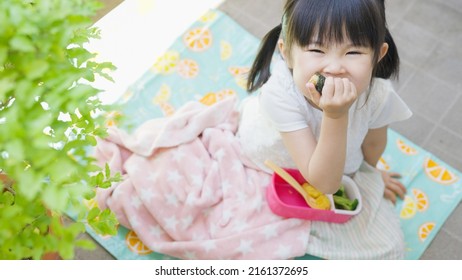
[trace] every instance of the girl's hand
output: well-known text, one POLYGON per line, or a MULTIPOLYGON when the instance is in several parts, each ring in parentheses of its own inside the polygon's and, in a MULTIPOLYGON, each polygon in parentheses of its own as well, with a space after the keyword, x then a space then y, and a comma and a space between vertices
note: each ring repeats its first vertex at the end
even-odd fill
POLYGON ((384 197, 390 200, 395 205, 396 201, 398 195, 401 199, 404 199, 404 196, 406 192, 406 189, 404 185, 398 180, 397 179, 402 177, 399 173, 389 172, 381 170, 382 178, 384 182, 385 186, 384 197))
POLYGON ((307 83, 306 85, 308 89, 308 98, 325 113, 326 116, 333 119, 337 119, 343 117, 348 114, 349 109, 358 96, 355 85, 346 78, 339 78, 327 77, 322 91, 322 95, 316 91, 315 86, 311 83, 307 83))

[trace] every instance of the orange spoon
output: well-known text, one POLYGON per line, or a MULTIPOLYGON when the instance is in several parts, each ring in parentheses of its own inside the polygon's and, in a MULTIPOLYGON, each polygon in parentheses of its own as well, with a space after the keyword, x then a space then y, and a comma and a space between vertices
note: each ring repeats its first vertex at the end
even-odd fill
POLYGON ((273 162, 269 160, 267 160, 263 163, 267 166, 277 174, 296 190, 304 199, 309 206, 314 209, 320 209, 316 203, 316 202, 314 198, 309 196, 307 192, 306 193, 300 184, 299 184, 297 180, 293 177, 286 171, 277 165, 273 162))

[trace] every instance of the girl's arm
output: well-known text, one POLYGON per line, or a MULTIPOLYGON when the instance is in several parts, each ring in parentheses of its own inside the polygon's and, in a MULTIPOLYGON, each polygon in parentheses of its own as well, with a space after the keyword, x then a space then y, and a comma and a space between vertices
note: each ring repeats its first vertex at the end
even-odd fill
MULTIPOLYGON (((372 166, 375 167, 377 164, 386 147, 387 141, 387 133, 388 127, 384 125, 384 127, 376 129, 370 129, 368 132, 362 145, 362 149, 364 156, 364 160, 372 166)), ((400 174, 396 173, 389 173, 385 171, 381 171, 383 180, 385 185, 384 197, 388 199, 395 203, 397 195, 403 199, 406 192, 406 188, 400 181, 395 178, 400 178, 400 174)))
POLYGON ((364 160, 372 166, 375 167, 384 151, 387 143, 387 132, 388 126, 383 127, 369 130, 363 142, 362 147, 362 151, 364 156, 364 160))
POLYGON ((304 178, 311 184, 324 193, 334 193, 339 189, 343 174, 346 159, 348 119, 349 117, 349 108, 357 98, 357 94, 355 86, 347 79, 327 77, 325 82, 322 97, 316 90, 314 85, 310 82, 306 83, 307 91, 305 97, 315 106, 322 110, 323 113, 318 143, 308 127, 298 131, 280 133, 288 151, 304 178))
POLYGON ((324 117, 321 126, 321 131, 318 143, 308 127, 297 131, 281 133, 283 141, 291 156, 301 173, 308 182, 324 193, 334 193, 339 189, 344 169, 346 156, 346 144, 348 121, 348 116, 338 119, 332 119, 324 117))

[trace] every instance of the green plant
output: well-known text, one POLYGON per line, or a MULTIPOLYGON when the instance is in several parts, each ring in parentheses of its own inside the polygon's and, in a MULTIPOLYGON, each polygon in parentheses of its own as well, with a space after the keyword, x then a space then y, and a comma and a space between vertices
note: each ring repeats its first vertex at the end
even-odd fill
POLYGON ((91 17, 102 4, 94 0, 1 0, 0 7, 0 166, 10 183, 0 182, 0 259, 20 259, 27 258, 40 259, 46 252, 58 252, 63 259, 73 258, 75 247, 90 249, 95 245, 91 242, 75 238, 89 225, 100 234, 115 234, 117 221, 109 210, 104 211, 94 208, 89 211, 82 202, 82 198, 91 199, 95 194, 95 186, 107 187, 119 177, 111 174, 108 168, 102 169, 95 164, 95 160, 89 153, 90 148, 96 144, 96 137, 105 137, 104 114, 108 109, 97 97, 99 91, 89 84, 99 75, 111 80, 108 73, 115 68, 110 62, 99 63, 94 60, 95 55, 84 47, 90 38, 99 38, 99 31, 91 26, 91 17), (62 217, 70 212, 76 221, 68 224, 62 222, 62 217))

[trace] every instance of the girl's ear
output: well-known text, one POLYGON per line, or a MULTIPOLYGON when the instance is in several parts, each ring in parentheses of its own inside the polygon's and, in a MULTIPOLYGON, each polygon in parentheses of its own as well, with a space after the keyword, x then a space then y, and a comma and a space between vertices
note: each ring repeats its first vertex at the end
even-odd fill
POLYGON ((383 43, 383 44, 380 49, 379 57, 378 61, 381 61, 383 57, 387 54, 389 47, 388 43, 383 43))
POLYGON ((278 43, 277 41, 277 46, 279 51, 287 65, 289 69, 293 68, 291 66, 290 59, 288 59, 287 52, 284 42, 282 38, 279 38, 278 43))

